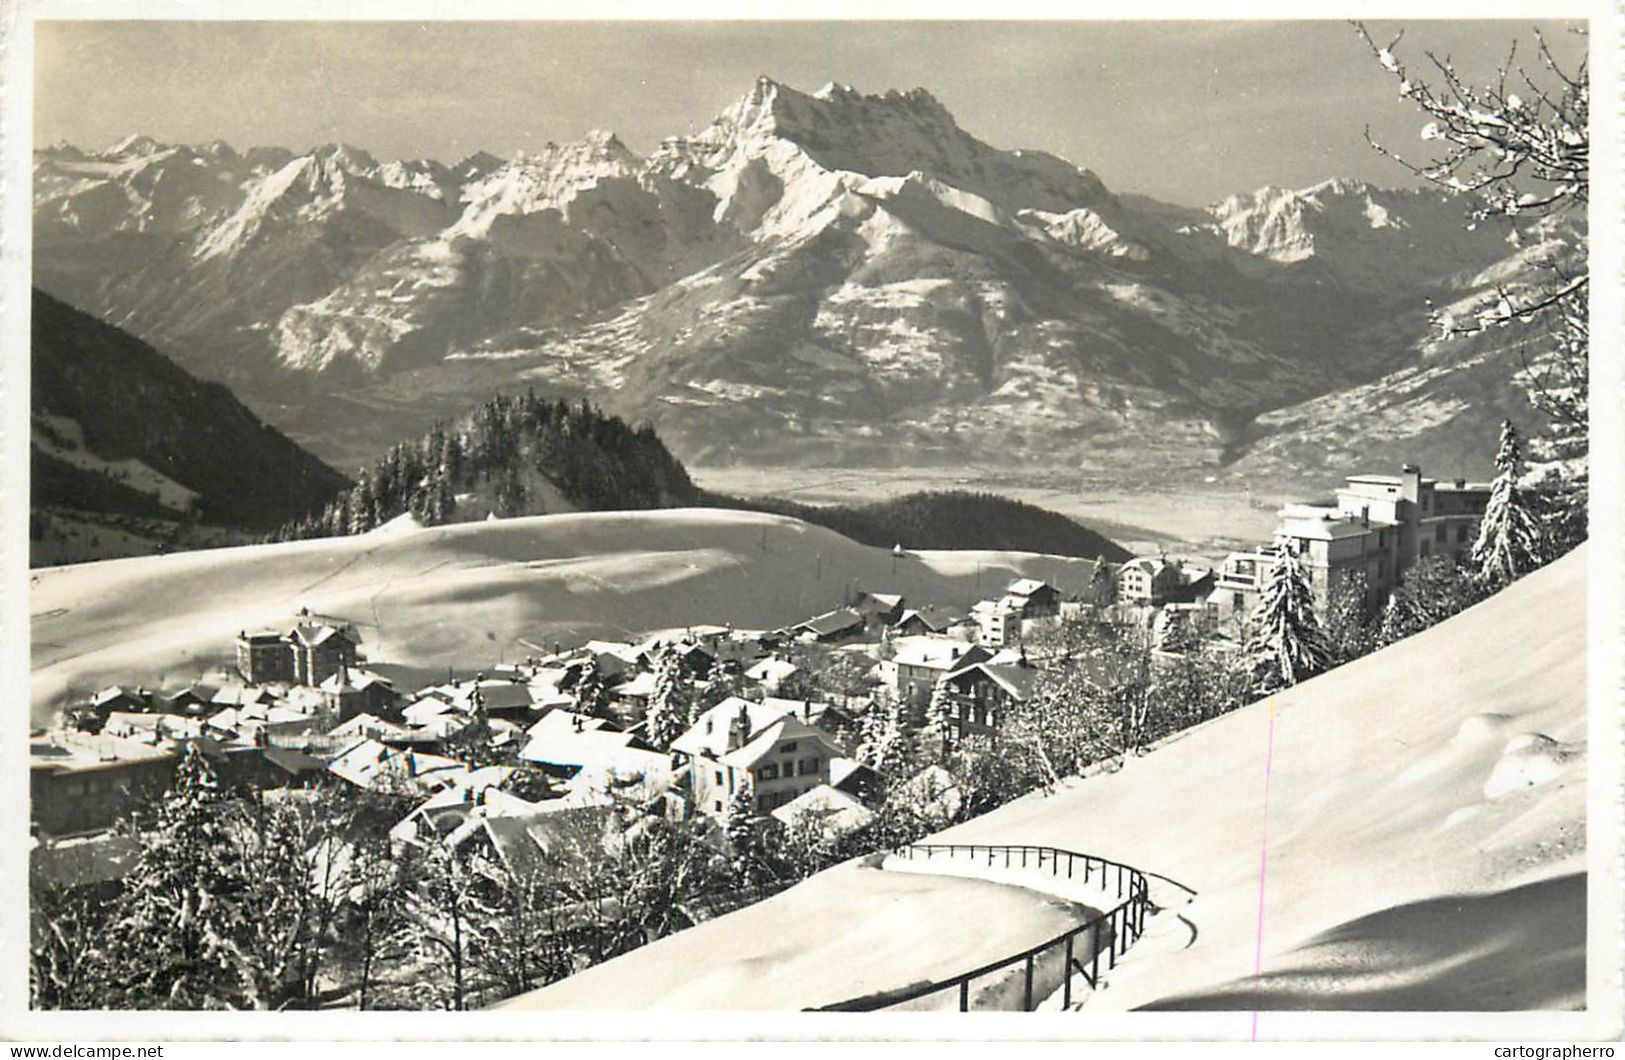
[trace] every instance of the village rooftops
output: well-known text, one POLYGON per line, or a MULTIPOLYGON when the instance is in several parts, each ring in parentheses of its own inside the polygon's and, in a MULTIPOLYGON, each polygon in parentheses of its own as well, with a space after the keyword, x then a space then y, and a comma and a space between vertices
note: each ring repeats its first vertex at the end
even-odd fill
POLYGON ((803 824, 817 826, 827 834, 840 834, 863 826, 873 819, 875 813, 853 795, 827 784, 821 784, 795 797, 789 802, 770 811, 772 816, 785 825, 803 824))
POLYGON ((361 739, 330 761, 327 768, 330 773, 359 787, 383 791, 405 786, 428 794, 456 781, 459 776, 468 772, 467 766, 450 758, 409 750, 400 750, 371 739, 361 739))
POLYGON ((749 769, 774 752, 777 745, 785 739, 804 740, 819 743, 824 747, 827 756, 836 756, 843 752, 821 729, 803 722, 795 716, 786 714, 781 716, 753 735, 744 745, 721 756, 717 761, 736 768, 749 769))
MULTIPOLYGON (((685 754, 720 760, 730 749, 730 734, 739 718, 745 718, 743 742, 747 742, 766 727, 785 715, 786 711, 782 706, 751 702, 736 696, 725 699, 698 716, 691 727, 671 744, 671 750, 685 754)), ((776 704, 791 704, 799 708, 799 701, 777 700, 776 704)))
POLYGON ((1351 483, 1401 487, 1404 483, 1403 477, 1388 475, 1374 474, 1347 475, 1345 481, 1351 483))
POLYGON ((526 736, 535 737, 609 728, 613 728, 606 719, 595 716, 563 709, 553 709, 525 730, 526 736))
POLYGON ((866 624, 862 614, 850 608, 840 608, 814 617, 792 627, 793 630, 807 632, 819 638, 829 637, 861 627, 866 624))
POLYGON ((380 719, 370 714, 360 713, 330 730, 329 735, 339 737, 369 738, 386 742, 396 741, 413 736, 411 728, 380 719))
POLYGON ((324 643, 333 637, 338 636, 349 641, 353 644, 358 644, 362 641, 359 633, 349 624, 336 625, 318 621, 297 623, 290 634, 308 646, 316 646, 324 643))
POLYGON ((962 619, 961 615, 947 609, 933 605, 926 605, 905 610, 894 625, 898 627, 903 627, 915 623, 929 632, 943 633, 962 619))
POLYGON ((947 671, 987 657, 985 649, 967 642, 945 637, 917 635, 896 638, 893 642, 893 661, 896 665, 947 671))
POLYGON ((774 657, 769 657, 758 662, 745 671, 745 677, 752 681, 776 686, 790 676, 800 671, 799 667, 787 660, 774 657))
POLYGON ((1048 587, 1047 583, 1039 579, 1027 578, 1022 578, 1011 581, 1006 588, 1007 595, 1028 597, 1048 587))
POLYGON ((972 665, 954 675, 956 679, 978 673, 982 674, 1018 702, 1027 701, 1041 671, 1035 668, 1013 664, 997 664, 982 662, 972 665))
POLYGON ((318 687, 325 692, 339 692, 347 688, 353 690, 364 690, 374 685, 379 685, 387 689, 393 689, 392 682, 385 678, 365 670, 351 670, 341 668, 322 682, 318 687))
POLYGON ((139 690, 131 691, 115 685, 96 692, 91 699, 92 705, 99 708, 122 701, 133 703, 144 703, 145 701, 139 690))
POLYGON ((557 731, 532 737, 520 754, 521 759, 543 765, 577 770, 576 779, 585 778, 586 784, 609 784, 613 779, 641 776, 662 786, 669 784, 670 770, 669 756, 635 746, 636 738, 633 733, 599 729, 587 729, 582 731, 557 731))
POLYGON ((68 730, 38 734, 30 739, 30 771, 55 772, 76 772, 114 768, 135 763, 175 758, 174 751, 139 740, 101 734, 93 736, 82 732, 68 730))
POLYGON ((611 689, 612 694, 619 697, 633 699, 647 699, 653 696, 658 679, 654 672, 646 670, 641 670, 630 679, 622 682, 611 689))
POLYGON ((643 648, 626 642, 590 640, 584 646, 583 650, 595 656, 611 656, 628 665, 638 665, 647 655, 643 648))

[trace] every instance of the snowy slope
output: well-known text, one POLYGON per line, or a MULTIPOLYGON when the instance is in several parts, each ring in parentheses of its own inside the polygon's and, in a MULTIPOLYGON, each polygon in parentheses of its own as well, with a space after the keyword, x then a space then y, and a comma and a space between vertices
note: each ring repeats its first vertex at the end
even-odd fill
MULTIPOLYGON (((1575 1008, 1584 999, 1586 705, 1584 611, 1587 554, 1583 549, 1431 631, 1175 738, 1123 770, 1076 782, 1060 795, 1028 797, 943 834, 945 840, 1047 844, 1106 856, 1170 878, 1197 892, 1186 904, 1179 889, 1158 882, 1152 894, 1167 907, 1079 1018, 1100 1009, 1459 1009, 1575 1008), (1265 973, 1260 990, 1251 978, 1257 954, 1265 973)), ((717 919, 518 1000, 515 1007, 755 1007, 796 1008, 920 978, 899 956, 912 941, 943 957, 941 975, 974 967, 984 955, 972 935, 915 919, 910 902, 892 904, 893 936, 884 951, 854 947, 829 926, 863 916, 867 895, 852 888, 850 865, 816 876, 792 891, 796 916, 771 917, 776 950, 798 954, 793 965, 762 955, 766 905, 717 919), (670 969, 705 968, 700 987, 670 969), (944 933, 962 943, 945 952, 944 933)), ((1248 1033, 1240 1013, 1231 1033, 1248 1033)), ((962 881, 939 878, 950 894, 962 881)))
POLYGON ((523 642, 545 646, 706 623, 730 623, 747 628, 777 628, 840 605, 852 587, 905 593, 909 599, 967 608, 981 588, 1021 575, 1040 576, 1071 590, 1084 587, 1092 562, 1018 553, 963 552, 914 554, 900 558, 794 519, 717 509, 682 509, 655 512, 564 514, 417 529, 398 521, 367 535, 92 563, 31 572, 33 716, 44 719, 63 696, 114 683, 156 685, 188 679, 231 655, 238 630, 287 624, 300 607, 349 618, 361 628, 368 657, 418 674, 483 668, 538 652, 523 642))

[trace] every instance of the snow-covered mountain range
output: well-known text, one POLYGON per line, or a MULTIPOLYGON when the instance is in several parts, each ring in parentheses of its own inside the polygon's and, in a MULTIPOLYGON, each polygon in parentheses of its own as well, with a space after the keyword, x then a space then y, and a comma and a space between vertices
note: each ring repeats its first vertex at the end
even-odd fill
POLYGON ((500 388, 589 395, 611 411, 651 421, 690 464, 1003 464, 1148 471, 1206 470, 1266 446, 1265 465, 1291 471, 1329 427, 1351 449, 1368 430, 1400 445, 1421 432, 1490 454, 1489 419, 1514 402, 1515 357, 1477 344, 1433 341, 1427 307, 1487 296, 1494 280, 1521 277, 1540 232, 1466 225, 1466 203, 1435 191, 1392 191, 1340 179, 1299 190, 1262 189, 1195 210, 1110 191, 1092 172, 1045 152, 995 149, 966 132, 926 90, 866 95, 833 83, 809 95, 763 77, 698 135, 670 138, 644 158, 607 132, 503 160, 483 153, 456 163, 379 161, 352 146, 328 145, 299 156, 282 149, 165 145, 137 136, 98 153, 63 145, 35 152, 35 282, 49 292, 143 337, 200 375, 228 381, 265 416, 342 467, 500 388), (1426 388, 1400 385, 1422 372, 1426 388))

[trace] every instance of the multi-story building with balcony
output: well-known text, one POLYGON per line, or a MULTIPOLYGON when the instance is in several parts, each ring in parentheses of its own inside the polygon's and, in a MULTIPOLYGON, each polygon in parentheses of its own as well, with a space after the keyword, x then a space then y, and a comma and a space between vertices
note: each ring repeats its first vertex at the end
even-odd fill
POLYGON ((1292 542, 1302 560, 1318 603, 1323 609, 1339 580, 1363 574, 1369 607, 1378 606, 1400 582, 1405 571, 1422 559, 1442 555, 1454 561, 1470 550, 1489 499, 1490 485, 1458 479, 1444 483, 1422 477, 1417 465, 1405 464, 1399 476, 1351 475, 1330 504, 1294 504, 1282 508, 1274 545, 1231 554, 1221 567, 1208 600, 1221 620, 1244 616, 1252 610, 1276 560, 1279 543, 1292 542))

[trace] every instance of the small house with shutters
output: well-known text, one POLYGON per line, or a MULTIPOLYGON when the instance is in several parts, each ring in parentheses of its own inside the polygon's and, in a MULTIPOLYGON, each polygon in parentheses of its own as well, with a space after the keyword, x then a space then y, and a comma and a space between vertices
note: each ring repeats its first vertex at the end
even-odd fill
POLYGON ((912 636, 894 638, 892 665, 895 669, 893 689, 904 703, 915 708, 923 707, 928 703, 937 684, 946 674, 976 662, 990 658, 991 654, 985 647, 942 636, 912 636))
POLYGON ((997 733, 1012 705, 1026 702, 1031 696, 1040 671, 1026 662, 1024 658, 1012 663, 978 662, 945 677, 950 693, 950 720, 960 738, 970 735, 991 735, 997 733))
POLYGON ((903 613, 904 597, 899 594, 876 593, 858 591, 850 608, 863 616, 868 627, 875 628, 890 626, 896 623, 903 613))
POLYGON ((1023 578, 1011 581, 1005 591, 1005 597, 1019 612, 1022 619, 1029 620, 1053 617, 1059 613, 1060 593, 1057 588, 1039 579, 1023 578))
POLYGON ((399 699, 390 681, 380 676, 366 671, 352 671, 347 668, 342 668, 317 686, 323 695, 325 707, 340 723, 363 713, 382 717, 392 711, 399 699))
POLYGON ((902 611, 891 629, 895 636, 919 636, 948 633, 952 628, 968 620, 964 613, 933 605, 924 605, 916 608, 909 608, 902 611))
POLYGON ((1140 557, 1125 563, 1119 569, 1117 583, 1117 597, 1120 602, 1133 606, 1161 606, 1179 594, 1186 584, 1181 566, 1162 557, 1140 557))

